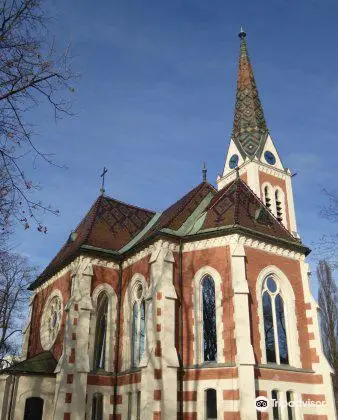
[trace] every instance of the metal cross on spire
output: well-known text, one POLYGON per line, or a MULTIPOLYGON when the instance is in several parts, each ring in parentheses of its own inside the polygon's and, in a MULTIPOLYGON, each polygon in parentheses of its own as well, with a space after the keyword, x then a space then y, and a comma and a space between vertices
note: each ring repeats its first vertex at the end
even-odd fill
POLYGON ((104 184, 105 186, 105 175, 107 172, 108 171, 106 167, 104 167, 103 170, 102 174, 99 176, 102 177, 102 184, 100 189, 101 195, 104 195, 105 191, 104 184))

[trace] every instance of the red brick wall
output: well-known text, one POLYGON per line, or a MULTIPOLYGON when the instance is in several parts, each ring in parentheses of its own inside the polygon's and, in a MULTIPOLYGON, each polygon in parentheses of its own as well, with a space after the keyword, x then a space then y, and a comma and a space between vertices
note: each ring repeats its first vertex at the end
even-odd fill
MULTIPOLYGON (((196 272, 202 267, 207 265, 212 267, 219 272, 222 279, 222 290, 223 298, 222 302, 223 308, 223 321, 224 329, 222 335, 224 339, 224 355, 226 361, 234 361, 236 352, 234 335, 233 300, 233 294, 231 280, 231 273, 229 253, 229 248, 221 247, 188 252, 183 252, 183 263, 182 267, 183 275, 183 364, 192 366, 194 358, 193 349, 194 336, 193 313, 193 279, 196 272)), ((178 282, 178 276, 176 273, 175 278, 176 287, 179 297, 178 282)))
POLYGON ((296 302, 295 302, 297 325, 289 327, 298 329, 299 343, 301 351, 300 356, 303 369, 312 369, 310 346, 309 348, 309 337, 307 329, 306 307, 304 300, 304 295, 301 278, 300 263, 296 261, 287 258, 251 248, 246 247, 246 264, 247 278, 249 286, 251 299, 250 306, 250 313, 252 333, 252 338, 256 362, 261 364, 261 356, 260 339, 258 315, 258 307, 256 291, 257 278, 262 269, 270 265, 274 265, 280 269, 287 277, 294 291, 296 302))
MULTIPOLYGON (((70 298, 71 282, 70 271, 56 280, 49 286, 38 292, 34 300, 33 305, 28 352, 28 357, 31 357, 43 351, 40 340, 40 322, 44 306, 49 296, 55 289, 59 289, 61 291, 63 298, 63 305, 65 305, 70 298)), ((63 315, 61 327, 54 344, 50 350, 57 361, 62 355, 64 331, 66 319, 66 314, 64 311, 63 315)))
POLYGON ((94 274, 92 280, 91 289, 91 293, 93 292, 96 287, 100 284, 105 283, 109 284, 114 290, 117 296, 118 296, 118 288, 119 274, 118 270, 112 269, 114 268, 110 268, 99 266, 93 266, 93 270, 94 274))

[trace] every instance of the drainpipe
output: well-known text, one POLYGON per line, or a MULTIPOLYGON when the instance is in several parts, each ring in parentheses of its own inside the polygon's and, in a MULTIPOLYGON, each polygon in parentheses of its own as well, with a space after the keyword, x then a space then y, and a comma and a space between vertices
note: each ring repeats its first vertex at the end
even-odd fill
POLYGON ((115 371, 114 392, 114 396, 113 415, 113 419, 115 420, 116 416, 116 409, 117 403, 116 405, 117 397, 117 379, 119 360, 120 335, 120 331, 121 309, 121 305, 122 283, 122 263, 123 262, 119 261, 119 273, 118 296, 117 318, 116 339, 116 348, 115 367, 115 371))
POLYGON ((184 420, 184 416, 183 409, 184 411, 183 396, 183 378, 184 374, 183 361, 183 273, 182 266, 183 244, 180 238, 179 253, 179 277, 180 299, 180 310, 179 314, 180 320, 179 318, 180 326, 180 366, 179 377, 180 403, 179 411, 180 413, 180 420, 184 420))

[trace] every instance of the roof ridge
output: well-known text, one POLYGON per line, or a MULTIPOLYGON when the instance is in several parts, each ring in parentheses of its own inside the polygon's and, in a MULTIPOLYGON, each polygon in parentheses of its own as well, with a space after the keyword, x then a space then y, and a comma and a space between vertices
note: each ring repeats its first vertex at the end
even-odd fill
POLYGON ((135 205, 119 200, 108 196, 104 196, 102 197, 108 201, 112 201, 116 202, 120 204, 127 205, 125 206, 131 207, 135 209, 141 210, 156 214, 156 211, 145 208, 135 205))
MULTIPOLYGON (((200 190, 203 185, 207 183, 204 182, 201 182, 201 183, 197 185, 185 194, 178 200, 171 205, 165 210, 161 213, 163 214, 178 202, 188 195, 189 194, 194 191, 194 193, 195 193, 200 190)), ((183 203, 182 204, 171 217, 167 222, 166 225, 169 225, 179 212, 181 212, 182 208, 183 208, 187 205, 183 203)))
POLYGON ((219 202, 223 197, 225 193, 229 190, 232 185, 234 185, 235 180, 232 181, 221 189, 221 190, 218 191, 216 190, 218 193, 221 193, 219 197, 212 205, 207 207, 206 210, 206 211, 212 209, 213 207, 219 203, 219 202))
MULTIPOLYGON (((104 197, 102 194, 101 196, 99 196, 92 207, 93 208, 94 206, 94 209, 93 213, 90 217, 91 219, 89 222, 89 226, 85 235, 81 243, 82 244, 87 241, 92 230, 94 223, 95 222, 99 206, 99 205, 102 201, 104 197)), ((85 220, 86 216, 89 214, 87 212, 87 214, 83 220, 85 220)))

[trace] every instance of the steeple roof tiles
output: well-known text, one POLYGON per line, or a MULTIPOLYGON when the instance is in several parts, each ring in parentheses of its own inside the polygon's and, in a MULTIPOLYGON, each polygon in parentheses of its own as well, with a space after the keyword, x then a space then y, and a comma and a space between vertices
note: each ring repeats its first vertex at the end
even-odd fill
POLYGON ((50 263, 38 278, 31 286, 31 288, 36 286, 44 279, 52 275, 64 266, 77 255, 82 245, 87 245, 98 248, 107 249, 116 252, 131 240, 148 224, 155 214, 155 212, 132 205, 104 196, 100 196, 95 202, 73 233, 68 240, 50 263))
POLYGON ((251 159, 259 153, 267 138, 268 131, 254 76, 247 49, 245 38, 245 33, 241 32, 239 37, 241 38, 237 86, 236 98, 232 138, 243 156, 244 157, 248 156, 251 159))
POLYGON ((199 231, 217 229, 228 226, 239 226, 271 236, 299 244, 299 242, 273 215, 264 204, 242 180, 238 178, 218 192, 218 193, 211 201, 206 209, 206 214, 203 225, 199 231))

